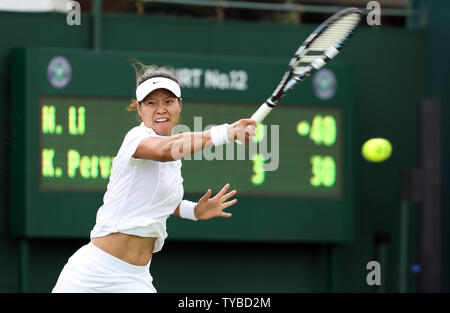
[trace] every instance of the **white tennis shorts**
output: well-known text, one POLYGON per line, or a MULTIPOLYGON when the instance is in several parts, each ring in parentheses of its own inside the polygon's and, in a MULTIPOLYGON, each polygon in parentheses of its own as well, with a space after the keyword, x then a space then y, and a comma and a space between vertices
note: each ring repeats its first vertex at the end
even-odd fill
POLYGON ((82 247, 71 256, 61 272, 56 284, 52 291, 54 293, 136 293, 157 293, 152 283, 153 279, 149 272, 151 260, 147 265, 141 266, 136 266, 121 260, 105 252, 91 242, 82 247))

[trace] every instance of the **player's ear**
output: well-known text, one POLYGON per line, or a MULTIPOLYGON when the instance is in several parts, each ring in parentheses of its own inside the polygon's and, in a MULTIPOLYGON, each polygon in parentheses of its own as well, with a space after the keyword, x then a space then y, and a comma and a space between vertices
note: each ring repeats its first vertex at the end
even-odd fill
POLYGON ((176 98, 178 99, 178 101, 180 109, 180 115, 179 113, 178 117, 179 118, 177 124, 178 126, 181 122, 182 118, 181 119, 182 105, 182 98, 180 97, 176 98))
POLYGON ((141 103, 139 102, 137 102, 136 109, 138 112, 138 114, 142 122, 141 106, 141 103))

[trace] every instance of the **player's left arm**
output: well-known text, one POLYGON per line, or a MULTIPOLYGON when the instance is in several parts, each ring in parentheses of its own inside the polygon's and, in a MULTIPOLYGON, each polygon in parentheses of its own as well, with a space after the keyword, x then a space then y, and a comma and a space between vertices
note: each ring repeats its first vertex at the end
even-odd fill
MULTIPOLYGON (((227 191, 230 185, 228 182, 214 197, 210 197, 212 193, 210 189, 202 196, 195 206, 194 211, 195 217, 199 220, 206 220, 211 219, 217 217, 224 217, 228 218, 232 216, 232 214, 228 212, 224 212, 223 210, 233 205, 237 202, 236 198, 232 200, 228 201, 227 200, 236 195, 237 191, 233 190, 227 193, 227 191)), ((180 203, 172 214, 176 216, 180 216, 180 203)))

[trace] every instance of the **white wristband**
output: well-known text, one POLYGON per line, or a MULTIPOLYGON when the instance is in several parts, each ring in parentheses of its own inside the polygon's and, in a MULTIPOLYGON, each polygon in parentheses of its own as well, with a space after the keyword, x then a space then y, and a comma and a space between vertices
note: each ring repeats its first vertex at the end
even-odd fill
POLYGON ((212 127, 210 130, 211 138, 212 141, 214 146, 222 145, 231 141, 228 138, 228 130, 229 124, 223 124, 221 125, 212 127))
POLYGON ((194 221, 198 220, 195 215, 195 207, 197 204, 198 203, 187 200, 182 200, 180 204, 179 211, 180 217, 187 219, 194 220, 194 221))

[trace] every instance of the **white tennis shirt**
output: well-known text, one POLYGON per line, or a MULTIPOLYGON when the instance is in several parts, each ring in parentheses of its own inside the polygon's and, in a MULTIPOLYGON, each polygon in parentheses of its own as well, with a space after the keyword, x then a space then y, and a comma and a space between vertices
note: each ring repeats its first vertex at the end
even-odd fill
POLYGON ((181 160, 166 162, 161 162, 143 159, 136 159, 132 157, 141 141, 148 137, 165 137, 157 134, 142 123, 128 132, 112 164, 112 171, 103 200, 103 204, 97 212, 96 223, 91 232, 91 238, 100 237, 117 232, 144 237, 157 237, 153 252, 157 252, 161 250, 167 236, 166 227, 166 220, 175 210, 182 200, 184 192, 183 185, 183 179, 181 175, 181 160))

